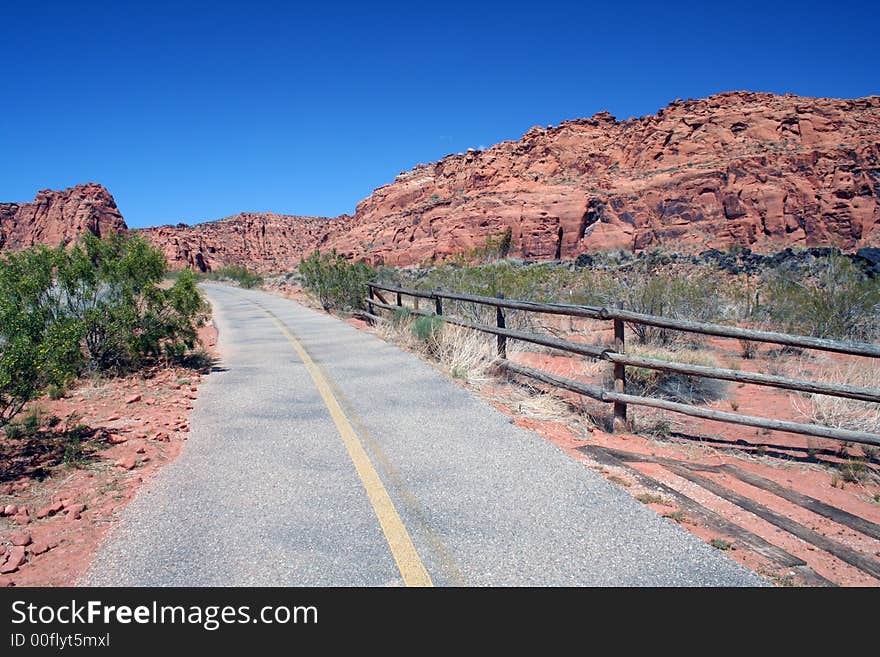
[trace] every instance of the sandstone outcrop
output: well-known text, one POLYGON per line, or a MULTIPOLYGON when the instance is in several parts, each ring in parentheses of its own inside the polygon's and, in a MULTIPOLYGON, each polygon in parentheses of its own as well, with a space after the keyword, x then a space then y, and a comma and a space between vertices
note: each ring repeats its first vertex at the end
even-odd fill
POLYGON ((18 250, 41 244, 53 247, 70 243, 87 231, 99 236, 127 231, 127 227, 112 195, 100 184, 88 183, 59 191, 40 190, 32 203, 0 203, 0 248, 18 250))
POLYGON ((739 245, 765 252, 788 246, 834 245, 849 250, 880 244, 880 96, 848 101, 732 91, 700 100, 676 101, 654 115, 620 122, 606 112, 553 127, 533 127, 519 141, 503 142, 484 151, 467 151, 400 174, 392 184, 381 187, 359 205, 345 232, 328 233, 322 245, 356 258, 397 265, 436 261, 484 245, 487 238, 512 229, 512 255, 533 259, 571 258, 585 252, 613 248, 637 251, 658 246, 685 252, 739 245))

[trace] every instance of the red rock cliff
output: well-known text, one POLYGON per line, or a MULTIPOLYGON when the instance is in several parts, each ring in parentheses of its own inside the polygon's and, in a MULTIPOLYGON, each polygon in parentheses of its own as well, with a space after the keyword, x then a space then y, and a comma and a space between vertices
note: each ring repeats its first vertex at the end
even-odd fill
POLYGON ((27 248, 39 244, 45 244, 52 247, 73 242, 79 236, 87 231, 99 236, 126 231, 127 226, 111 194, 100 184, 88 183, 59 191, 39 190, 33 203, 0 203, 0 248, 15 250, 27 248))
POLYGON ((613 248, 638 250, 658 245, 683 252, 740 243, 759 251, 790 245, 837 245, 847 250, 880 242, 880 96, 851 100, 821 99, 734 91, 695 101, 675 101, 655 115, 620 122, 607 113, 546 128, 534 127, 518 141, 501 143, 488 149, 449 156, 436 163, 416 166, 360 203, 344 232, 329 230, 323 244, 351 256, 391 264, 410 264, 440 259, 485 244, 486 238, 512 228, 513 255, 542 259, 573 256, 586 251, 613 248))

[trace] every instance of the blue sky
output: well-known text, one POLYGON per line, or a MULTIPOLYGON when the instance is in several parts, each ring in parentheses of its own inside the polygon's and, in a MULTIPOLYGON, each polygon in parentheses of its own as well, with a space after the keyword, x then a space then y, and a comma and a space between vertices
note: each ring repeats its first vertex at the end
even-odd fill
POLYGON ((131 227, 208 220, 248 210, 313 215, 352 213, 357 202, 419 162, 521 136, 528 128, 608 110, 619 118, 649 114, 676 98, 696 98, 723 91, 744 89, 815 96, 856 97, 880 93, 880 3, 745 2, 727 3, 669 2, 472 2, 404 3, 184 2, 3 2, 1 8, 0 201, 29 201, 37 190, 94 181, 107 185, 131 227))

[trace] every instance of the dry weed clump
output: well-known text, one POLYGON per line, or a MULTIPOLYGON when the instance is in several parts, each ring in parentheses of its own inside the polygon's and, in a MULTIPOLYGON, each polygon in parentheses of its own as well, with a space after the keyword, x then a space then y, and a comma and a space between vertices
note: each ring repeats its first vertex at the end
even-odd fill
MULTIPOLYGON (((876 433, 880 433, 880 404, 811 393, 798 393, 790 397, 791 403, 796 412, 811 423, 837 428, 876 433)), ((825 378, 828 382, 875 389, 880 388, 880 370, 869 363, 848 362, 829 369, 825 378)), ((798 378, 810 378, 808 375, 798 378)))
POLYGON ((484 381, 490 379, 494 361, 496 357, 494 342, 487 336, 469 329, 445 323, 434 317, 415 317, 405 311, 396 313, 388 320, 377 325, 376 330, 379 337, 408 349, 416 351, 440 364, 455 378, 469 382, 484 381))
MULTIPOLYGON (((679 373, 638 367, 626 367, 627 391, 633 394, 658 397, 685 403, 700 404, 721 399, 726 396, 727 385, 724 381, 679 373)), ((714 356, 704 351, 684 349, 674 350, 655 348, 635 347, 627 352, 637 356, 670 362, 711 367, 719 367, 719 362, 714 356)), ((609 379, 606 384, 611 385, 609 379)))

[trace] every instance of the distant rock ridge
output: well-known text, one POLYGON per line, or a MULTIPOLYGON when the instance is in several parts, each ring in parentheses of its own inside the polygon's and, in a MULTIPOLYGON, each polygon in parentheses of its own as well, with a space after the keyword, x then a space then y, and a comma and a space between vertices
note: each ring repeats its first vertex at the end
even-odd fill
POLYGON ((313 249, 332 225, 336 225, 347 217, 335 218, 283 215, 271 213, 241 213, 224 219, 187 226, 183 224, 142 229, 138 231, 159 246, 173 266, 190 268, 204 272, 230 265, 238 265, 262 272, 290 270, 298 264, 302 255, 313 249))

